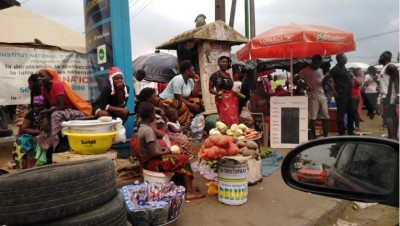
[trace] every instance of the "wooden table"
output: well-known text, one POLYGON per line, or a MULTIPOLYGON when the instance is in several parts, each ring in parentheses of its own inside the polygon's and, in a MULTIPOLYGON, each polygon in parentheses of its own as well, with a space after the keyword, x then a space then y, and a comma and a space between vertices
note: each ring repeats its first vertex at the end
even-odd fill
POLYGON ((109 158, 113 160, 117 158, 117 151, 113 150, 110 150, 102 154, 90 155, 83 155, 74 153, 70 151, 67 152, 55 153, 52 154, 52 159, 53 163, 59 163, 73 161, 83 160, 97 158, 101 157, 105 157, 109 158))

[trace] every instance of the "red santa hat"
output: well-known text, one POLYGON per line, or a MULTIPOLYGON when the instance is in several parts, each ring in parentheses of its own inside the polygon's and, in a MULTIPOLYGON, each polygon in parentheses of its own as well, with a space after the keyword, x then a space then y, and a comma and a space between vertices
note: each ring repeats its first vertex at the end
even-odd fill
MULTIPOLYGON (((121 71, 118 67, 110 67, 109 72, 109 79, 112 91, 111 90, 111 95, 115 95, 115 91, 113 81, 113 77, 117 75, 121 75, 123 76, 123 75, 121 71)), ((129 95, 127 91, 127 89, 126 84, 124 87, 125 97, 128 97, 129 95)))

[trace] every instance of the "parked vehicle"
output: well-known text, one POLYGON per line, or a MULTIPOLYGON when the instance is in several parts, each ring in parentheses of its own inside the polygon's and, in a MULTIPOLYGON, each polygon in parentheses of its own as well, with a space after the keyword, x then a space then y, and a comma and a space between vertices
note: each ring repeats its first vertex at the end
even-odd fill
POLYGON ((331 137, 310 141, 295 148, 287 155, 283 161, 281 170, 283 179, 287 185, 298 190, 317 194, 327 196, 350 200, 366 202, 374 202, 397 207, 399 206, 399 142, 383 138, 373 137, 342 136, 340 137, 331 137), (327 169, 327 173, 324 183, 319 184, 300 179, 297 174, 293 174, 294 165, 298 163, 299 156, 303 156, 304 161, 318 162, 327 169))
POLYGON ((327 172, 325 172, 322 165, 314 162, 313 163, 309 163, 305 164, 303 168, 297 171, 297 177, 299 181, 313 182, 323 184, 327 175, 327 172))

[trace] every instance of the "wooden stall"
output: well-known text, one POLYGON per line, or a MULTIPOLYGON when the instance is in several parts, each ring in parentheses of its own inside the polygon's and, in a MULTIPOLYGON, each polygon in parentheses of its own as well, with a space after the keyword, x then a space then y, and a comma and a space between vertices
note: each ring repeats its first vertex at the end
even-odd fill
POLYGON ((217 113, 214 96, 210 94, 208 90, 209 82, 209 78, 211 74, 219 69, 217 61, 218 57, 223 55, 227 56, 231 56, 231 46, 243 44, 248 42, 248 39, 228 25, 219 20, 218 21, 195 28, 182 33, 176 36, 155 48, 160 49, 164 49, 177 50, 178 61, 180 62, 184 60, 191 60, 194 65, 196 73, 200 74, 201 86, 201 93, 205 106, 206 111, 205 114, 210 114, 217 113))

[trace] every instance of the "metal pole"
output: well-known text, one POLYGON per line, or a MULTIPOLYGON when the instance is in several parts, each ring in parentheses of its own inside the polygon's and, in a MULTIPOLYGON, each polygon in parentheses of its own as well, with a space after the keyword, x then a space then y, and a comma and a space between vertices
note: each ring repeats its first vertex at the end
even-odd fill
POLYGON ((221 21, 225 22, 225 0, 215 0, 215 21, 219 20, 223 20, 221 21))
POLYGON ((255 9, 254 0, 250 0, 250 39, 254 38, 255 36, 255 9))
POLYGON ((246 38, 250 39, 249 38, 249 7, 248 0, 244 0, 245 8, 245 34, 246 38))
POLYGON ((232 0, 232 2, 230 16, 229 26, 233 28, 234 26, 235 13, 236 9, 236 0, 232 0))
POLYGON ((291 96, 293 96, 293 82, 294 78, 293 67, 293 47, 291 44, 290 49, 291 47, 290 54, 290 71, 291 77, 290 82, 291 92, 291 96))

